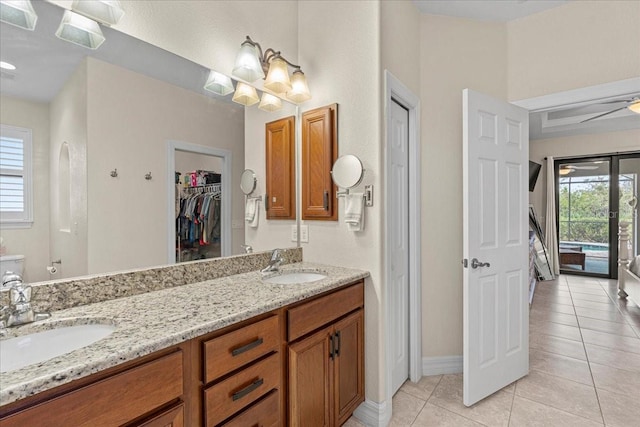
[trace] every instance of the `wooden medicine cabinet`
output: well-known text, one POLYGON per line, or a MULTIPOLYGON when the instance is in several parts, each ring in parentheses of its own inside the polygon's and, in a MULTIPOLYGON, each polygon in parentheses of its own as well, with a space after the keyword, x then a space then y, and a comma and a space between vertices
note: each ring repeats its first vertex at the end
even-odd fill
POLYGON ((266 187, 265 206, 267 219, 296 219, 295 198, 295 120, 293 115, 266 124, 266 135, 265 139, 266 149, 266 187))
POLYGON ((302 190, 302 219, 309 220, 325 220, 338 221, 336 192, 337 188, 333 183, 331 177, 331 168, 337 157, 338 152, 337 145, 337 104, 326 106, 302 113, 302 164, 301 168, 302 174, 301 182, 302 190))

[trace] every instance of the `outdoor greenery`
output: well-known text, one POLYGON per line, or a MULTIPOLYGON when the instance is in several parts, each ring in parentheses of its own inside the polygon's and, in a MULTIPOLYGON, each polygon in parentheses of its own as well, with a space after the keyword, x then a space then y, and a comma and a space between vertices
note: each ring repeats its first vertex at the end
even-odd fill
MULTIPOLYGON (((603 243, 609 243, 609 217, 614 214, 609 212, 609 181, 607 176, 595 176, 593 177, 573 179, 569 178, 561 178, 559 189, 559 221, 560 241, 569 241, 603 243)), ((619 219, 630 222, 633 214, 631 206, 627 203, 633 196, 633 181, 628 179, 620 179, 620 206, 619 219)))

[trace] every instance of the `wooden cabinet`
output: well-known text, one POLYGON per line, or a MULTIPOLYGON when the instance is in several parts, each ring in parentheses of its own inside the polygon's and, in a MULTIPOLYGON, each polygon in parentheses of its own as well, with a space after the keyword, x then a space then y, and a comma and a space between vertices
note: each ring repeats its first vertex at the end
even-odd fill
POLYGON ((301 330, 320 325, 320 329, 305 335, 300 339, 290 344, 288 349, 289 363, 288 385, 289 389, 289 425, 294 426, 340 426, 348 419, 356 408, 364 399, 364 366, 363 283, 348 288, 299 306, 289 311, 289 321, 299 313, 306 312, 309 317, 318 317, 313 315, 319 307, 323 307, 320 321, 308 323, 305 328, 292 331, 291 322, 289 332, 290 336, 297 336, 301 330), (335 296, 346 298, 351 302, 336 307, 326 304, 335 296), (356 302, 355 309, 345 316, 343 311, 356 302), (326 319, 339 319, 331 321, 326 325, 326 319))
POLYGON ((337 201, 335 196, 337 188, 333 183, 331 177, 331 168, 337 157, 338 152, 337 145, 337 104, 327 106, 302 113, 302 162, 301 167, 302 175, 301 179, 302 193, 302 219, 309 220, 337 220, 337 201))
POLYGON ((295 121, 293 116, 266 124, 265 148, 266 152, 266 187, 265 206, 267 219, 296 219, 295 199, 295 121))
POLYGON ((184 404, 180 403, 177 407, 173 407, 154 416, 149 420, 134 424, 137 427, 184 427, 184 404))

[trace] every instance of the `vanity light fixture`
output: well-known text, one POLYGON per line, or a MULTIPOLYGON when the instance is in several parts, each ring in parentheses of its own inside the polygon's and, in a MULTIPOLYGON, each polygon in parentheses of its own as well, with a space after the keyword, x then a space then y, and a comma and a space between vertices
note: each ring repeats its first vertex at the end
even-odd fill
POLYGON ((95 50, 106 40, 98 23, 91 19, 74 12, 70 10, 66 10, 56 34, 59 38, 84 47, 95 50))
POLYGON ((255 88, 247 84, 241 82, 237 82, 236 89, 232 99, 235 102, 247 106, 253 105, 259 101, 259 99, 255 88))
POLYGON ((238 53, 232 75, 249 82, 253 82, 261 78, 265 78, 264 87, 275 94, 284 94, 287 98, 296 103, 303 102, 311 98, 306 79, 300 66, 292 63, 282 56, 280 52, 270 48, 263 51, 259 43, 255 42, 247 35, 238 53), (294 68, 293 75, 290 79, 288 67, 294 68))
POLYGON ((265 92, 262 95, 261 101, 259 105, 259 108, 265 111, 273 112, 282 109, 282 103, 281 99, 275 96, 265 92))
POLYGON ((72 10, 96 21, 111 26, 117 24, 124 14, 124 12, 118 0, 74 0, 72 4, 72 10))
POLYGON ((629 110, 637 114, 640 114, 640 100, 638 100, 634 102, 627 107, 629 110))
POLYGON ((234 91, 234 87, 231 78, 223 74, 213 70, 211 70, 209 74, 208 78, 205 84, 204 89, 212 92, 222 96, 226 96, 234 91))
POLYGON ((37 16, 31 3, 29 0, 0 0, 0 21, 32 31, 36 28, 37 16))

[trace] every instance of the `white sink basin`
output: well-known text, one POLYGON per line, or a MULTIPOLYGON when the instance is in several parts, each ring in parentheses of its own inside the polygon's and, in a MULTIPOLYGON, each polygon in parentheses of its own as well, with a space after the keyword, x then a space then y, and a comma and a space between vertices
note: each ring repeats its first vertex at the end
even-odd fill
POLYGON ((318 281, 327 277, 327 275, 321 273, 309 272, 286 272, 274 276, 263 279, 264 282, 274 284, 295 284, 308 283, 318 281))
POLYGON ((7 372, 19 369, 26 366, 42 362, 92 344, 108 336, 116 329, 114 325, 96 324, 67 326, 7 339, 0 341, 0 372, 7 372))

